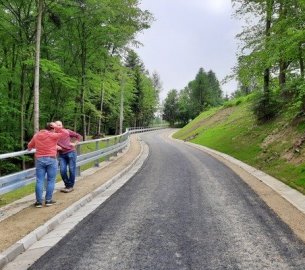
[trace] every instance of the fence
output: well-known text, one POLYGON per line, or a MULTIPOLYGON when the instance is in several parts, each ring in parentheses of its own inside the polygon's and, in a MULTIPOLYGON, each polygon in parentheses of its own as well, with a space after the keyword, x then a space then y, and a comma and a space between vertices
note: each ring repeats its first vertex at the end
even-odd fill
MULTIPOLYGON (((77 175, 79 176, 81 173, 81 166, 92 162, 95 164, 92 166, 99 166, 99 160, 102 158, 108 158, 113 155, 114 155, 121 151, 129 144, 130 134, 138 133, 160 129, 167 127, 165 126, 149 128, 142 128, 136 127, 128 128, 126 132, 121 135, 98 139, 85 141, 78 143, 77 148, 77 175), (92 151, 85 147, 92 143, 95 144, 95 149, 92 151)), ((32 183, 36 180, 35 172, 35 168, 31 168, 19 172, 0 177, 0 195, 1 195, 32 183)), ((35 153, 35 150, 28 151, 27 149, 23 151, 14 152, 12 153, 0 154, 0 160, 28 155, 35 153)))

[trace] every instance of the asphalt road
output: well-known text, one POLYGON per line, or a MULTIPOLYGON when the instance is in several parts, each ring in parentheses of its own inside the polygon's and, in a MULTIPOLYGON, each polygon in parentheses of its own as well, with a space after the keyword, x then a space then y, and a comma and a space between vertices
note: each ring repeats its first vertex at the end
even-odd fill
POLYGON ((142 139, 150 146, 150 155, 140 171, 122 188, 105 203, 80 223, 63 239, 33 265, 30 269, 116 270, 147 269, 159 270, 202 269, 305 269, 305 245, 293 233, 240 178, 220 162, 198 150, 186 145, 169 140, 162 131, 141 134, 142 139))

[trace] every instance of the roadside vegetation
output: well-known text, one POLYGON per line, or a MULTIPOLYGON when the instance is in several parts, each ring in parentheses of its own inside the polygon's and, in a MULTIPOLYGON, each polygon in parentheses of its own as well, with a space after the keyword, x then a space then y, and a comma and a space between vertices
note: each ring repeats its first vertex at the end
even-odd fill
MULTIPOLYGON (((64 1, 33 1, 0 1, 0 12, 3 18, 0 22, 1 43, 0 48, 0 154, 24 149, 36 129, 32 121, 39 117, 41 127, 48 121, 62 119, 65 126, 81 133, 84 139, 120 133, 127 127, 149 125, 154 122, 157 114, 173 126, 185 127, 174 136, 222 151, 272 175, 304 193, 305 186, 304 143, 305 91, 305 41, 304 36, 305 2, 300 0, 263 0, 231 0, 235 15, 246 23, 237 37, 240 41, 236 64, 226 79, 234 78, 239 82, 236 90, 229 96, 223 93, 215 72, 201 67, 192 80, 182 89, 170 89, 161 107, 159 105, 159 95, 162 88, 161 80, 157 72, 150 74, 133 49, 133 45, 138 45, 137 34, 149 28, 154 19, 149 11, 140 9, 139 1, 69 1, 64 1), (41 70, 39 94, 40 102, 40 117, 34 107, 39 102, 33 92, 36 75, 33 71, 35 66, 35 36, 38 32, 37 19, 42 15, 41 57, 40 66, 41 70)), ((0 160, 0 176, 27 168, 31 161, 16 159, 12 161, 0 160)))
POLYGON ((243 31, 236 36, 240 42, 237 54, 237 63, 232 72, 226 79, 235 78, 239 82, 236 90, 230 97, 222 95, 223 99, 218 106, 210 102, 210 97, 219 95, 214 89, 204 84, 190 82, 186 88, 177 92, 176 105, 171 107, 177 108, 174 122, 176 126, 184 126, 174 137, 207 146, 230 155, 268 173, 305 194, 305 152, 303 145, 305 138, 304 134, 305 102, 304 27, 305 5, 304 1, 296 0, 283 1, 273 0, 258 1, 232 0, 235 18, 244 20, 243 31), (201 105, 200 110, 201 114, 195 118, 192 114, 198 101, 201 105), (184 107, 185 93, 188 88, 189 106, 184 107), (212 93, 207 94, 207 89, 211 89, 212 93), (187 126, 184 120, 188 119, 187 126))
MULTIPOLYGON (((158 109, 159 93, 162 87, 158 73, 148 71, 134 49, 139 44, 136 38, 137 34, 149 28, 154 19, 149 11, 141 9, 139 1, 113 1, 101 0, 75 1, 69 0, 61 1, 43 0, 33 1, 22 0, 18 1, 0 1, 0 39, 0 154, 23 150, 27 148, 27 143, 38 129, 44 128, 46 122, 62 120, 65 127, 81 133, 85 141, 90 135, 96 138, 122 133, 126 127, 139 126, 147 126, 153 123, 155 114, 158 109), (40 66, 40 73, 35 72, 35 66, 40 66), (40 39, 40 51, 37 45, 40 39)), ((28 168, 30 161, 17 159, 0 161, 0 176, 28 168)))
POLYGON ((187 125, 177 132, 173 137, 179 139, 206 146, 234 157, 248 164, 269 174, 305 194, 305 150, 303 146, 303 138, 305 126, 304 117, 294 118, 282 115, 270 121, 259 124, 252 110, 254 96, 253 94, 246 97, 237 98, 226 103, 222 106, 217 108, 213 108, 202 113, 187 125))

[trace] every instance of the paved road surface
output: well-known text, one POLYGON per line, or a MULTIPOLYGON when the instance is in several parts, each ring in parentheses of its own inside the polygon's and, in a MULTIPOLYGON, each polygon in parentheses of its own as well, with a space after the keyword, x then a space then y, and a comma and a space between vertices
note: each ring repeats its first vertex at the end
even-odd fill
POLYGON ((29 269, 72 269, 76 270, 93 269, 115 270, 148 269, 156 270, 205 269, 305 269, 305 245, 292 232, 261 200, 243 181, 224 165, 200 151, 189 146, 169 140, 162 131, 140 135, 150 148, 150 155, 143 167, 122 189, 80 223, 63 239, 29 269))

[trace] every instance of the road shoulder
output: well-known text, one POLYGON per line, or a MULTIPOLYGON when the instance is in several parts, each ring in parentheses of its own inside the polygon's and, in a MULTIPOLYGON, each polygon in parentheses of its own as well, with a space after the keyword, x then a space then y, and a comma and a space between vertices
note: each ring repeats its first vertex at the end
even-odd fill
MULTIPOLYGON (((33 207, 34 200, 25 202, 31 204, 25 208, 20 210, 4 219, 0 223, 0 251, 6 253, 16 245, 16 243, 41 226, 42 226, 57 215, 86 196, 88 196, 101 186, 111 180, 114 176, 119 175, 132 165, 139 157, 142 150, 142 146, 139 137, 132 134, 129 147, 115 158, 100 168, 95 168, 83 173, 81 177, 77 180, 75 190, 69 193, 54 192, 54 199, 58 202, 51 207, 45 207, 37 209, 33 207)), ((60 189, 62 185, 58 184, 55 189, 60 189)), ((0 253, 0 261, 3 256, 3 253, 0 253)), ((14 202, 17 206, 19 202, 14 202)), ((9 208, 14 209, 12 205, 9 208)))
POLYGON ((243 181, 247 183, 250 187, 294 232, 301 240, 305 242, 305 196, 296 190, 291 188, 280 181, 263 172, 252 167, 228 155, 200 145, 175 139, 170 134, 169 136, 172 140, 189 145, 189 146, 194 147, 212 156, 224 164, 237 174, 243 181))

